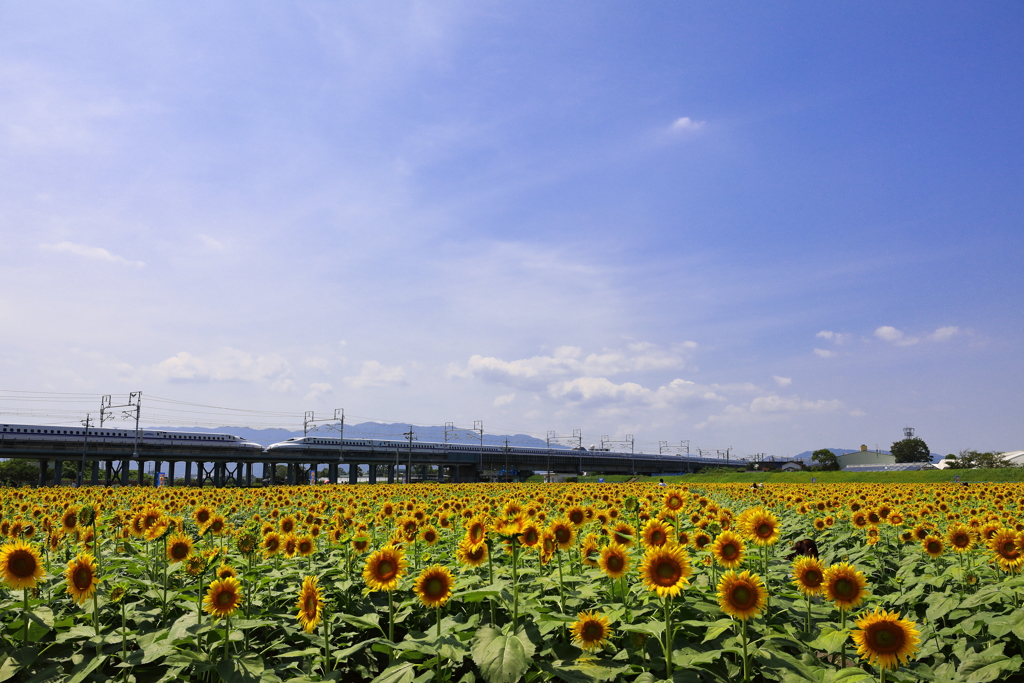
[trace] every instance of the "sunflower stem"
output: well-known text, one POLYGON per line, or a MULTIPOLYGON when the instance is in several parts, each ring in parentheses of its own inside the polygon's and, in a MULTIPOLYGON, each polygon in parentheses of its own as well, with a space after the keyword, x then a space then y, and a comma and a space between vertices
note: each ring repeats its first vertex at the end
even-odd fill
POLYGON ((29 630, 29 597, 28 588, 23 588, 23 595, 24 604, 23 615, 24 622, 23 644, 24 648, 28 646, 29 630))
POLYGON ((329 616, 325 608, 322 613, 324 645, 324 654, 325 658, 324 667, 324 671, 325 675, 329 675, 332 670, 332 666, 330 650, 329 616))
POLYGON ((225 622, 225 637, 223 659, 226 661, 229 657, 230 631, 230 616, 227 616, 225 622))
POLYGON ((436 625, 436 635, 438 643, 438 649, 435 666, 435 680, 440 683, 441 679, 441 657, 440 650, 441 628, 441 623, 440 606, 435 607, 436 625))
POLYGON ((392 591, 388 590, 389 615, 389 623, 388 627, 389 639, 391 646, 389 652, 389 664, 393 663, 395 658, 394 647, 394 603, 392 591))
MULTIPOLYGON (((493 563, 491 549, 488 545, 488 562, 489 584, 493 586, 494 582, 493 563)), ((490 618, 492 626, 496 626, 496 605, 493 597, 489 597, 488 600, 490 607, 490 618)))
POLYGON ((518 579, 518 547, 516 537, 513 536, 510 542, 512 543, 512 567, 513 589, 513 634, 517 633, 518 621, 518 607, 519 590, 518 579))
MULTIPOLYGON (((846 667, 846 640, 844 637, 841 652, 841 666, 844 670, 846 667)), ((845 609, 840 608, 840 630, 845 632, 846 626, 845 609)))
POLYGON ((741 631, 742 635, 743 665, 743 669, 744 683, 749 683, 750 679, 748 649, 748 634, 747 619, 743 619, 741 631))
POLYGON ((557 564, 558 568, 559 582, 560 608, 562 613, 565 614, 565 602, 562 566, 561 549, 556 547, 556 554, 558 562, 557 564))
POLYGON ((672 673, 671 649, 673 640, 672 637, 670 615, 671 617, 671 606, 670 599, 667 595, 664 599, 665 640, 664 645, 664 650, 667 678, 672 678, 672 673))
POLYGON ((810 593, 805 593, 806 603, 805 631, 809 634, 811 629, 811 598, 810 593))

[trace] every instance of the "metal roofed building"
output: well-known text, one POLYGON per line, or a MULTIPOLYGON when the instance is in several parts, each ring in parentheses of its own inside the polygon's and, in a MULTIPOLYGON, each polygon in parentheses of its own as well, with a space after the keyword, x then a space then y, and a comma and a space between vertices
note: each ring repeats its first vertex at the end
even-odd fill
POLYGON ((860 450, 855 452, 836 456, 841 469, 846 470, 851 467, 869 465, 876 466, 896 464, 896 457, 889 453, 883 453, 867 450, 867 445, 861 445, 860 450))
POLYGON ((889 472, 912 471, 939 469, 930 463, 915 462, 917 463, 870 464, 860 465, 851 465, 843 468, 843 471, 852 472, 889 472))

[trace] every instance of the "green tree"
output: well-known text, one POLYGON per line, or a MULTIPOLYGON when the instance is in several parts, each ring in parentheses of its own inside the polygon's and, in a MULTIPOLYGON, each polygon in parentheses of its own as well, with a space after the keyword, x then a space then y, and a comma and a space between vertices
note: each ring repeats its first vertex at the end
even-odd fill
MULTIPOLYGON (((982 452, 966 449, 961 451, 959 455, 953 458, 949 465, 951 469, 999 468, 1003 468, 1014 467, 1014 465, 1006 460, 1004 456, 995 452, 982 452)), ((947 456, 947 460, 950 460, 950 456, 947 456)))
POLYGON ((813 452, 811 458, 817 468, 823 471, 836 471, 840 469, 839 463, 835 454, 830 449, 820 449, 813 452))
POLYGON ((7 485, 35 484, 38 480, 39 470, 38 463, 35 461, 19 459, 11 459, 0 462, 0 483, 7 485))
POLYGON ((908 438, 892 443, 891 452, 895 457, 897 463, 931 462, 931 457, 930 450, 926 443, 920 438, 915 437, 913 438, 908 438))

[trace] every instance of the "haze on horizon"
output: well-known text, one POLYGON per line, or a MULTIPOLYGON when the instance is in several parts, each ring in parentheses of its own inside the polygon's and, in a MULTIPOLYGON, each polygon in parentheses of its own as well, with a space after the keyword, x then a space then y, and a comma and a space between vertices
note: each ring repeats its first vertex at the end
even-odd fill
MULTIPOLYGON (((22 422, 132 391, 197 404, 245 409, 237 423, 301 427, 301 413, 345 408, 349 419, 436 425, 482 421, 488 431, 534 435, 583 429, 585 444, 633 433, 648 452, 660 441, 784 455, 820 448, 888 447, 911 425, 935 452, 1024 449, 1019 411, 1022 395, 1022 270, 1024 6, 1016 2, 877 5, 629 5, 606 3, 216 3, 188 8, 121 3, 6 4, 0 15, 0 420, 22 422)), ((148 424, 203 424, 212 411, 159 412, 154 401, 148 424)))

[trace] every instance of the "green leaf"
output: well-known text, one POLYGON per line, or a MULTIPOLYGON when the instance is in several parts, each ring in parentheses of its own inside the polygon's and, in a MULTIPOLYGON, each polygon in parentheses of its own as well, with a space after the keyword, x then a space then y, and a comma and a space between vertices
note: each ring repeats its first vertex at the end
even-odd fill
POLYGON ((926 615, 929 621, 933 622, 946 615, 959 605, 959 597, 955 595, 946 595, 931 603, 926 611, 926 615))
POLYGON ((967 683, 987 683, 1004 678, 1003 673, 1019 672, 1022 664, 1021 655, 1016 655, 1011 658, 1001 654, 991 653, 992 654, 982 653, 968 656, 962 663, 957 673, 967 683))
POLYGON ((411 683, 416 677, 415 665, 410 662, 403 662, 391 666, 386 669, 378 676, 374 679, 373 683, 411 683))
POLYGON ((843 631, 839 631, 829 628, 823 628, 818 637, 810 643, 810 647, 820 649, 830 654, 835 653, 840 651, 844 642, 846 642, 848 635, 843 631))
POLYGON ((31 665, 35 660, 38 654, 38 648, 34 647, 18 648, 9 654, 0 666, 0 682, 8 680, 21 670, 31 665))
POLYGON ((379 617, 375 614, 371 616, 357 616, 342 613, 338 615, 343 621, 351 625, 364 630, 369 629, 375 629, 379 628, 379 617))
POLYGON ((665 629, 665 625, 662 621, 637 624, 618 625, 617 629, 626 632, 636 632, 645 634, 660 638, 665 629))
POLYGON ((874 681, 875 677, 869 674, 863 670, 855 667, 849 667, 835 672, 832 676, 827 678, 828 683, 856 683, 862 681, 874 681))
POLYGON ((85 679, 91 673, 102 666, 107 661, 107 657, 103 656, 101 657, 92 657, 87 660, 83 666, 76 667, 71 673, 71 677, 67 679, 67 683, 79 683, 85 679))
POLYGON ((226 683, 259 683, 264 667, 261 658, 253 653, 247 653, 247 655, 231 657, 221 660, 216 667, 217 672, 226 683))
POLYGON ((530 654, 528 655, 522 638, 517 635, 505 635, 490 625, 479 630, 474 640, 472 648, 472 658, 479 668, 483 677, 487 683, 516 683, 528 669, 531 662, 530 654))

